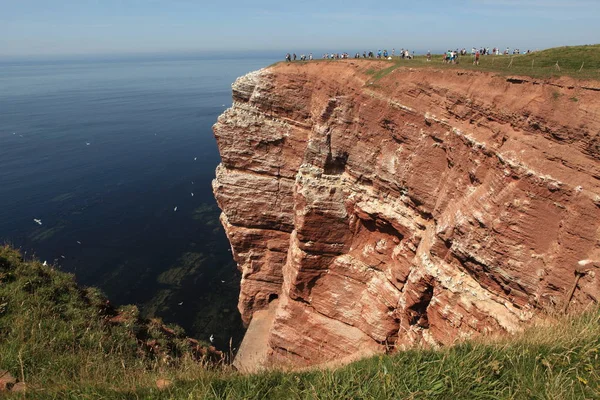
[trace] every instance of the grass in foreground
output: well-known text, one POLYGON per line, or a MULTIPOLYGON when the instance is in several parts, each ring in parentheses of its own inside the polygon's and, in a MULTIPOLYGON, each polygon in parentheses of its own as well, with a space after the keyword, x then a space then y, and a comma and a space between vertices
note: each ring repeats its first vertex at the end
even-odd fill
POLYGON ((600 311, 596 310, 577 317, 564 317, 553 326, 533 327, 517 337, 497 340, 482 339, 440 350, 416 350, 364 360, 334 371, 317 371, 298 373, 273 372, 243 376, 226 367, 208 368, 181 353, 179 357, 160 359, 140 351, 139 344, 131 334, 131 329, 140 329, 139 325, 108 325, 96 315, 98 308, 88 290, 83 292, 74 285, 72 277, 43 266, 36 262, 23 262, 16 251, 0 247, 0 367, 25 380, 30 388, 26 395, 30 398, 85 399, 370 399, 600 399, 600 311), (171 380, 173 385, 161 391, 155 387, 158 378, 171 380))
POLYGON ((30 387, 36 398, 47 392, 58 392, 72 388, 83 388, 87 391, 106 390, 134 390, 141 386, 148 386, 176 370, 180 377, 189 372, 207 371, 204 361, 214 358, 214 354, 185 337, 180 327, 163 325, 160 320, 141 320, 136 306, 127 306, 115 310, 97 289, 91 288, 83 289, 77 286, 73 276, 43 265, 37 259, 26 263, 18 252, 8 247, 0 247, 0 370, 6 370, 30 387), (206 352, 206 360, 199 354, 206 352))

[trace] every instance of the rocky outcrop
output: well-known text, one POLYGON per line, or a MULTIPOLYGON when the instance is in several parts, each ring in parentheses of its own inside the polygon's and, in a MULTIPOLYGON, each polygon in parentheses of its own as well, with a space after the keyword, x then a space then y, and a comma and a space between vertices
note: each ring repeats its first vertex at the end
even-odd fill
POLYGON ((277 299, 260 367, 277 364, 298 367, 351 360, 358 357, 419 345, 438 347, 480 334, 517 332, 546 310, 564 306, 568 292, 578 279, 569 310, 578 310, 600 298, 598 274, 600 252, 600 99, 596 92, 575 81, 563 79, 549 82, 457 70, 397 69, 375 82, 371 71, 389 66, 378 62, 341 62, 282 64, 241 77, 233 86, 234 105, 219 118, 214 130, 222 158, 213 186, 236 262, 243 273, 239 309, 246 324, 251 324, 253 314, 277 299), (580 278, 578 261, 591 260, 580 278))

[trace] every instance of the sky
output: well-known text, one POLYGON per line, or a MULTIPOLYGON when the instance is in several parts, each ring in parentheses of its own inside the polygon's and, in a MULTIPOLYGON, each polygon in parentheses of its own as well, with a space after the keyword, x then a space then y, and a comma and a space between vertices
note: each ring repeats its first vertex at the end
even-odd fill
POLYGON ((266 51, 298 52, 343 51, 353 52, 378 49, 407 48, 418 52, 451 48, 489 47, 535 49, 600 42, 600 0, 381 0, 375 1, 329 0, 98 0, 0 0, 0 57, 156 53, 223 51, 229 52, 266 51))

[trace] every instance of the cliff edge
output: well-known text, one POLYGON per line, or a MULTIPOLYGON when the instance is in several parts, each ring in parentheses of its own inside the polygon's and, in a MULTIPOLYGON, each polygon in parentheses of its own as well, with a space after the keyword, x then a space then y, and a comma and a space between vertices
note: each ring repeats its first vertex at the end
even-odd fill
POLYGON ((518 332, 545 310, 564 307, 577 311, 600 299, 600 100, 598 84, 583 84, 567 78, 544 81, 469 71, 400 68, 375 81, 372 72, 383 67, 378 61, 345 61, 321 63, 281 64, 243 76, 233 84, 234 106, 221 115, 214 129, 222 159, 212 186, 223 213, 221 217, 242 276, 239 310, 250 329, 236 363, 242 370, 252 371, 274 365, 296 367, 351 361, 355 358, 420 345, 436 347, 481 334, 518 332), (268 336, 260 348, 253 347, 252 331, 268 336), (252 329, 253 316, 261 310, 260 329, 252 329))

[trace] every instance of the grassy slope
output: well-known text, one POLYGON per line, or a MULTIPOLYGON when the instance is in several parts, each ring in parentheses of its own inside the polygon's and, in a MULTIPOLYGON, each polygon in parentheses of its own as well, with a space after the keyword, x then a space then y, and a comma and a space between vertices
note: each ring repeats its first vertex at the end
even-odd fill
MULTIPOLYGON (((441 55, 432 55, 432 61, 428 62, 425 56, 418 56, 411 60, 403 60, 397 57, 390 61, 386 60, 378 60, 381 64, 381 68, 366 70, 367 74, 372 75, 375 82, 387 75, 396 69, 401 67, 474 70, 498 73, 504 75, 520 75, 543 79, 565 76, 585 80, 600 80, 600 45, 575 46, 554 48, 523 55, 481 56, 479 67, 472 64, 471 54, 459 58, 459 64, 443 64, 441 55), (560 69, 556 68, 557 61, 560 69)), ((320 62, 334 62, 336 61, 318 60, 320 62)))
POLYGON ((101 293, 94 288, 82 289, 77 286, 72 276, 43 265, 38 261, 24 262, 19 253, 8 247, 0 247, 0 370, 7 370, 14 376, 34 387, 59 391, 63 388, 83 388, 87 390, 134 389, 152 384, 159 378, 175 369, 179 373, 191 370, 203 373, 207 370, 200 362, 193 361, 200 356, 191 346, 189 341, 178 327, 167 327, 158 320, 145 321, 138 318, 138 309, 134 306, 126 306, 117 311, 109 305, 101 293))
MULTIPOLYGON (((132 317, 122 324, 109 324, 104 309, 105 299, 94 289, 82 290, 75 285, 72 276, 44 267, 38 261, 23 262, 16 251, 0 247, 0 367, 25 380, 30 387, 29 398, 92 399, 108 398, 289 399, 375 399, 403 398, 426 399, 543 399, 600 398, 600 312, 596 310, 579 317, 561 319, 554 327, 534 327, 514 339, 480 340, 437 351, 418 350, 367 359, 337 370, 296 373, 273 372, 248 376, 239 375, 227 367, 209 369, 188 357, 184 345, 170 344, 172 350, 157 357, 141 349, 135 333, 142 330, 154 340, 166 342, 159 329, 148 328, 132 317), (173 380, 171 388, 161 391, 156 388, 156 379, 173 380)), ((136 314, 133 307, 124 314, 136 314)))
POLYGON ((567 399, 600 398, 600 341, 599 314, 595 312, 581 317, 563 321, 554 328, 533 329, 512 341, 482 342, 467 343, 439 351, 414 350, 392 356, 381 356, 359 362, 335 371, 319 371, 304 373, 284 373, 276 372, 250 376, 224 373, 192 382, 180 382, 171 390, 162 394, 148 390, 135 393, 143 398, 184 398, 223 399, 440 399, 567 399))

